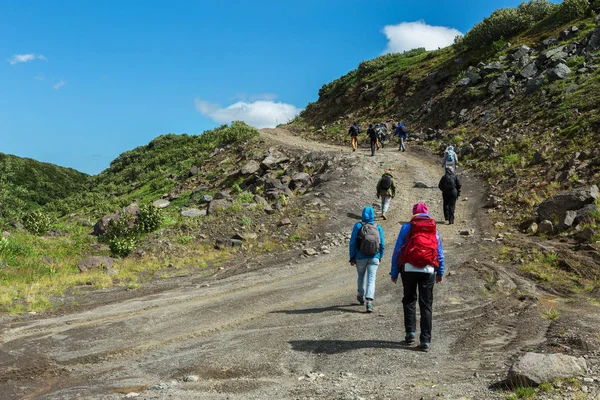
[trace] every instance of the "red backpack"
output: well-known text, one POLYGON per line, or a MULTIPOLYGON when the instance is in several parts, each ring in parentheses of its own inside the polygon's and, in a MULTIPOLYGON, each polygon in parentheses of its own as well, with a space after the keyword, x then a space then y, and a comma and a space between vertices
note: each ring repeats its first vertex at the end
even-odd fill
POLYGON ((421 216, 416 216, 411 219, 409 236, 405 244, 402 248, 402 252, 398 258, 398 264, 403 267, 404 263, 409 263, 414 266, 419 268, 423 268, 427 266, 432 266, 436 268, 439 266, 438 255, 438 244, 436 225, 436 221, 432 218, 421 216))

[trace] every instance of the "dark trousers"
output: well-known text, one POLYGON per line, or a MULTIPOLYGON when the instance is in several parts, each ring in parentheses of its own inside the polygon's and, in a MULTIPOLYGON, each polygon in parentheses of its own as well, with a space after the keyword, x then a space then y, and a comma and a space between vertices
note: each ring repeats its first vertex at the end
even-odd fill
POLYGON ((406 272, 401 274, 404 291, 404 296, 402 300, 404 313, 405 332, 416 332, 416 313, 417 291, 418 288, 418 297, 420 313, 420 339, 421 343, 431 343, 432 317, 433 289, 435 282, 435 274, 430 274, 418 272, 406 272))
POLYGON ((452 224, 454 223, 455 215, 454 217, 457 198, 457 194, 454 192, 443 192, 443 202, 444 218, 452 224))
POLYGON ((372 155, 373 156, 374 156, 377 143, 377 139, 372 139, 370 140, 370 144, 372 155))

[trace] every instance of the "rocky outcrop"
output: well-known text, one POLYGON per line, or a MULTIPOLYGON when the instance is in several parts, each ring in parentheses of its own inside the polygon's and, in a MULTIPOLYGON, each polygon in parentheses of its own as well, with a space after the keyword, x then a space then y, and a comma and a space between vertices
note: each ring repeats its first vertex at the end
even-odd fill
POLYGON ((114 261, 111 257, 92 256, 94 257, 89 257, 83 260, 78 263, 78 268, 81 272, 85 272, 89 270, 94 270, 98 269, 103 270, 112 270, 113 268, 114 261))
POLYGON ((207 209, 207 214, 210 215, 214 215, 218 213, 219 211, 223 211, 228 209, 231 207, 231 203, 228 201, 224 199, 218 199, 210 202, 207 209))
POLYGON ((544 382, 552 382, 558 379, 563 379, 581 377, 587 373, 587 365, 584 358, 578 358, 562 354, 540 354, 531 352, 525 354, 516 362, 512 366, 509 371, 507 380, 510 385, 515 386, 538 386, 544 382))
POLYGON ((590 204, 594 203, 598 196, 598 187, 595 185, 592 186, 561 192, 544 200, 538 207, 538 215, 540 220, 560 221, 565 218, 567 211, 576 211, 581 209, 590 204))

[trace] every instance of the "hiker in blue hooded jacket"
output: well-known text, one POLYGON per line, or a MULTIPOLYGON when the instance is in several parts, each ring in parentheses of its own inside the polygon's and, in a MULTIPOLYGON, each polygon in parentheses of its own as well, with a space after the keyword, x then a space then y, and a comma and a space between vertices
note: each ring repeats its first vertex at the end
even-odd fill
POLYGON ((390 270, 391 281, 396 284, 400 274, 404 290, 403 302, 405 333, 405 344, 411 344, 415 341, 416 323, 416 304, 418 299, 420 314, 420 343, 419 348, 423 351, 429 351, 431 342, 433 294, 433 288, 436 283, 442 283, 445 270, 445 261, 442 242, 436 227, 427 233, 421 230, 420 235, 433 236, 431 242, 433 246, 437 245, 437 252, 422 252, 429 258, 427 265, 419 266, 412 265, 405 253, 411 253, 411 249, 406 248, 412 245, 417 246, 411 239, 416 232, 412 232, 414 226, 420 231, 422 224, 416 221, 426 219, 435 227, 435 221, 428 215, 428 206, 423 203, 418 203, 413 206, 413 219, 401 227, 394 249, 390 270))
POLYGON ((349 261, 351 265, 356 266, 358 276, 357 285, 357 299, 362 306, 366 301, 366 310, 368 313, 373 312, 373 305, 375 290, 376 274, 380 261, 384 254, 384 234, 381 226, 375 224, 375 212, 372 207, 366 206, 362 212, 362 221, 355 224, 352 233, 349 246, 349 261))
POLYGON ((408 136, 408 131, 406 127, 403 123, 398 123, 398 124, 395 129, 394 136, 399 137, 399 151, 405 152, 403 151, 407 150, 405 148, 405 143, 404 143, 408 136))

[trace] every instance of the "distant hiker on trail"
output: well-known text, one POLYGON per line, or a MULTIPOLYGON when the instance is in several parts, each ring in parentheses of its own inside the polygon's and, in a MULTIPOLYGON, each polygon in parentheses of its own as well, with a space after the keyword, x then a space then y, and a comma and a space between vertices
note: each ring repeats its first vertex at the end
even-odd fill
POLYGON ((369 124, 369 127, 367 131, 367 135, 369 136, 370 142, 371 152, 372 152, 371 156, 375 156, 375 151, 376 147, 378 150, 378 140, 377 133, 374 127, 373 128, 373 124, 369 124))
POLYGON ((454 150, 454 147, 450 144, 445 151, 444 154, 442 162, 442 167, 445 168, 448 166, 452 166, 455 172, 458 165, 458 159, 457 155, 454 150))
POLYGON ((376 125, 376 129, 378 134, 379 142, 381 146, 381 148, 384 148, 386 140, 387 140, 387 128, 384 123, 380 123, 376 125))
POLYGON ((423 351, 429 351, 431 343, 433 291, 434 284, 443 282, 445 266, 442 242, 436 227, 436 221, 428 215, 428 206, 422 202, 413 206, 413 217, 410 222, 402 226, 394 250, 390 274, 392 282, 396 284, 400 274, 404 289, 403 304, 405 333, 405 344, 411 344, 415 342, 417 289, 420 313, 420 343, 419 348, 423 351))
POLYGON ((375 291, 376 274, 380 261, 384 254, 384 234, 381 226, 375 224, 375 212, 372 207, 366 206, 362 212, 362 222, 358 222, 354 225, 350 241, 349 248, 350 264, 356 266, 358 276, 357 287, 357 299, 362 306, 366 301, 366 310, 368 313, 373 312, 373 303, 375 291))
POLYGON ((458 177, 454 172, 454 168, 451 166, 447 166, 445 174, 440 180, 438 187, 442 192, 443 196, 443 208, 445 221, 449 224, 454 224, 455 217, 454 217, 456 202, 461 193, 461 183, 458 177))
POLYGON ((357 123, 358 122, 354 122, 349 129, 349 134, 351 137, 351 142, 353 150, 354 151, 356 151, 358 147, 358 135, 361 133, 360 128, 357 123))
POLYGON ((396 126, 394 136, 400 137, 399 138, 399 151, 405 152, 405 146, 404 141, 407 139, 408 135, 408 130, 404 124, 400 123, 396 126))
POLYGON ((396 188, 390 171, 387 169, 380 179, 377 185, 377 198, 381 198, 381 202, 382 218, 387 221, 386 213, 388 212, 391 200, 395 195, 396 188))

